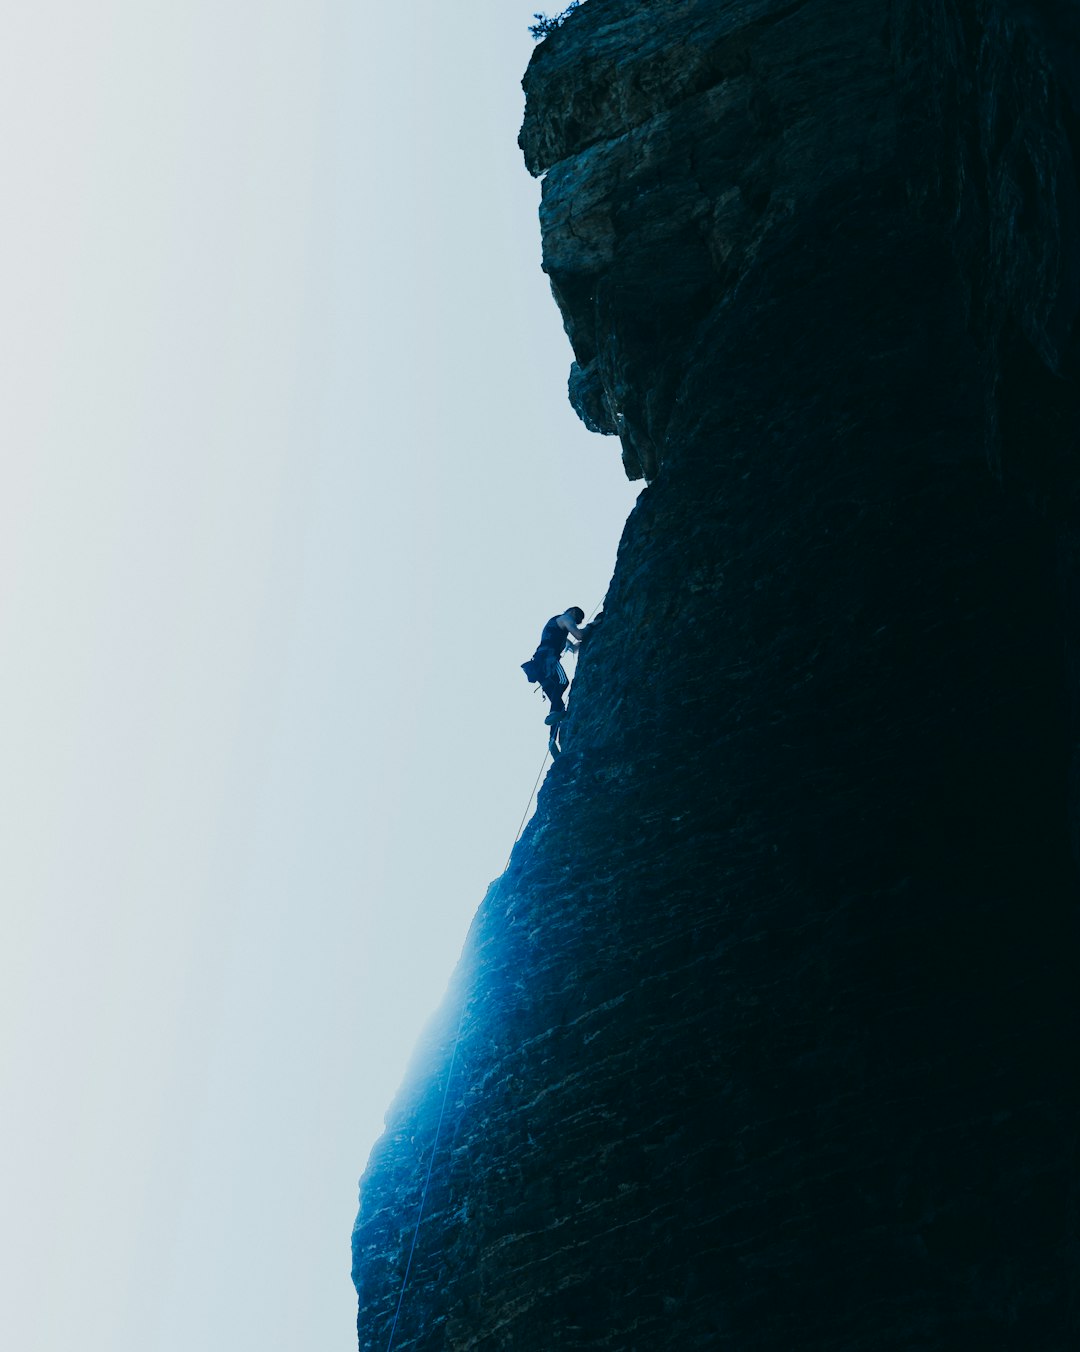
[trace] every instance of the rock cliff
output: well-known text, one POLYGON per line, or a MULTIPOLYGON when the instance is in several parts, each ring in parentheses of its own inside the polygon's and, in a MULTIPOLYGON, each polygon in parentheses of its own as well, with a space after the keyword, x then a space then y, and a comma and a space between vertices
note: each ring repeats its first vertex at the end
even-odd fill
POLYGON ((569 395, 589 427, 618 437, 628 474, 649 482, 625 529, 602 621, 580 660, 564 744, 508 869, 482 902, 446 1005, 432 1025, 363 1178, 354 1249, 362 1352, 392 1348, 634 1352, 718 1347, 738 1352, 1055 1352, 1078 1346, 1077 1121, 1077 784, 1080 221, 1080 16, 1076 5, 1016 0, 589 0, 534 53, 521 147, 543 186, 544 265, 575 352, 569 395))

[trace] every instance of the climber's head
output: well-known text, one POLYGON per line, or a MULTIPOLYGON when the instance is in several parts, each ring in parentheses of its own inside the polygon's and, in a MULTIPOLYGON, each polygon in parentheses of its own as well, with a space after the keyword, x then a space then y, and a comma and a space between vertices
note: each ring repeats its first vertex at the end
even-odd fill
POLYGON ((581 625, 585 617, 584 611, 579 607, 574 606, 563 613, 571 617, 575 625, 581 625))

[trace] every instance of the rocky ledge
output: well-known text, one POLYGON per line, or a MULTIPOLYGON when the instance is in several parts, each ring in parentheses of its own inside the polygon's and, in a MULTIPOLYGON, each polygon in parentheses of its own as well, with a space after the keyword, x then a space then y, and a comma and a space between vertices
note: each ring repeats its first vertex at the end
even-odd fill
POLYGON ((521 142, 531 171, 543 175, 544 264, 575 351, 570 398, 591 428, 618 436, 628 474, 649 481, 625 531, 602 620, 580 661, 564 743, 528 830, 480 908, 447 1002, 430 1029, 364 1177, 354 1243, 360 1349, 412 1349, 798 1352, 1064 1352, 1078 1345, 1077 1048, 1078 316, 1080 309, 1080 20, 1075 6, 1023 0, 589 0, 535 51, 521 142))

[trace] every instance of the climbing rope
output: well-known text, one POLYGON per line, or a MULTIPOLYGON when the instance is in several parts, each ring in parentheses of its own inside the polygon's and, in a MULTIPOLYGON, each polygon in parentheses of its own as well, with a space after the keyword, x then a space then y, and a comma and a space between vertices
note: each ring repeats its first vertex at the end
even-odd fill
MULTIPOLYGON (((520 822, 517 829, 511 849, 504 866, 504 872, 509 865, 512 855, 513 849, 519 841, 543 775, 550 752, 550 743, 547 751, 546 751, 520 822)), ((587 617, 585 624, 589 623, 603 604, 604 597, 601 597, 587 617)))
POLYGON ((419 1206, 417 1220, 412 1239, 405 1271, 387 1346, 387 1352, 391 1352, 418 1238, 420 1225, 426 1203, 434 1162, 441 1132, 450 1085, 464 1021, 467 1004, 467 999, 463 996, 461 1012, 453 1044, 452 1053, 447 1073, 438 1120, 419 1206))
MULTIPOLYGON (((387 1345, 386 1352, 391 1352, 418 1239, 419 1231, 425 1208, 435 1159, 442 1128, 454 1066, 460 1042, 468 1000, 463 996, 462 1007, 455 1035, 434 1137, 405 1270, 387 1345)), ((513 849, 520 837, 547 763, 549 753, 545 751, 544 759, 532 789, 507 860, 508 867, 513 849)))
MULTIPOLYGON (((467 1005, 467 998, 463 996, 461 1011, 454 1039, 438 1118, 408 1257, 387 1345, 386 1352, 392 1352, 393 1344, 416 1248, 444 1118, 454 1067, 462 1033, 467 1005)), ((509 865, 513 849, 519 841, 546 767, 551 750, 546 750, 506 861, 503 873, 509 865)), ((602 603, 603 597, 590 614, 586 623, 594 616, 602 603)))
POLYGON ((510 852, 507 857, 503 873, 509 865, 512 855, 513 849, 519 841, 547 764, 550 753, 550 748, 545 751, 543 759, 520 822, 518 826, 510 852))

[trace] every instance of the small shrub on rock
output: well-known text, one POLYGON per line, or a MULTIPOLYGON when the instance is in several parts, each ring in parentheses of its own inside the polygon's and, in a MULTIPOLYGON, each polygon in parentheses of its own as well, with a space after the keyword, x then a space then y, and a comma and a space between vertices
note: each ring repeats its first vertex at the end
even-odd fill
POLYGON ((529 31, 534 40, 538 41, 544 38, 561 26, 573 11, 580 7, 581 0, 572 0, 564 11, 552 17, 542 13, 534 13, 533 17, 537 22, 529 26, 529 31))

